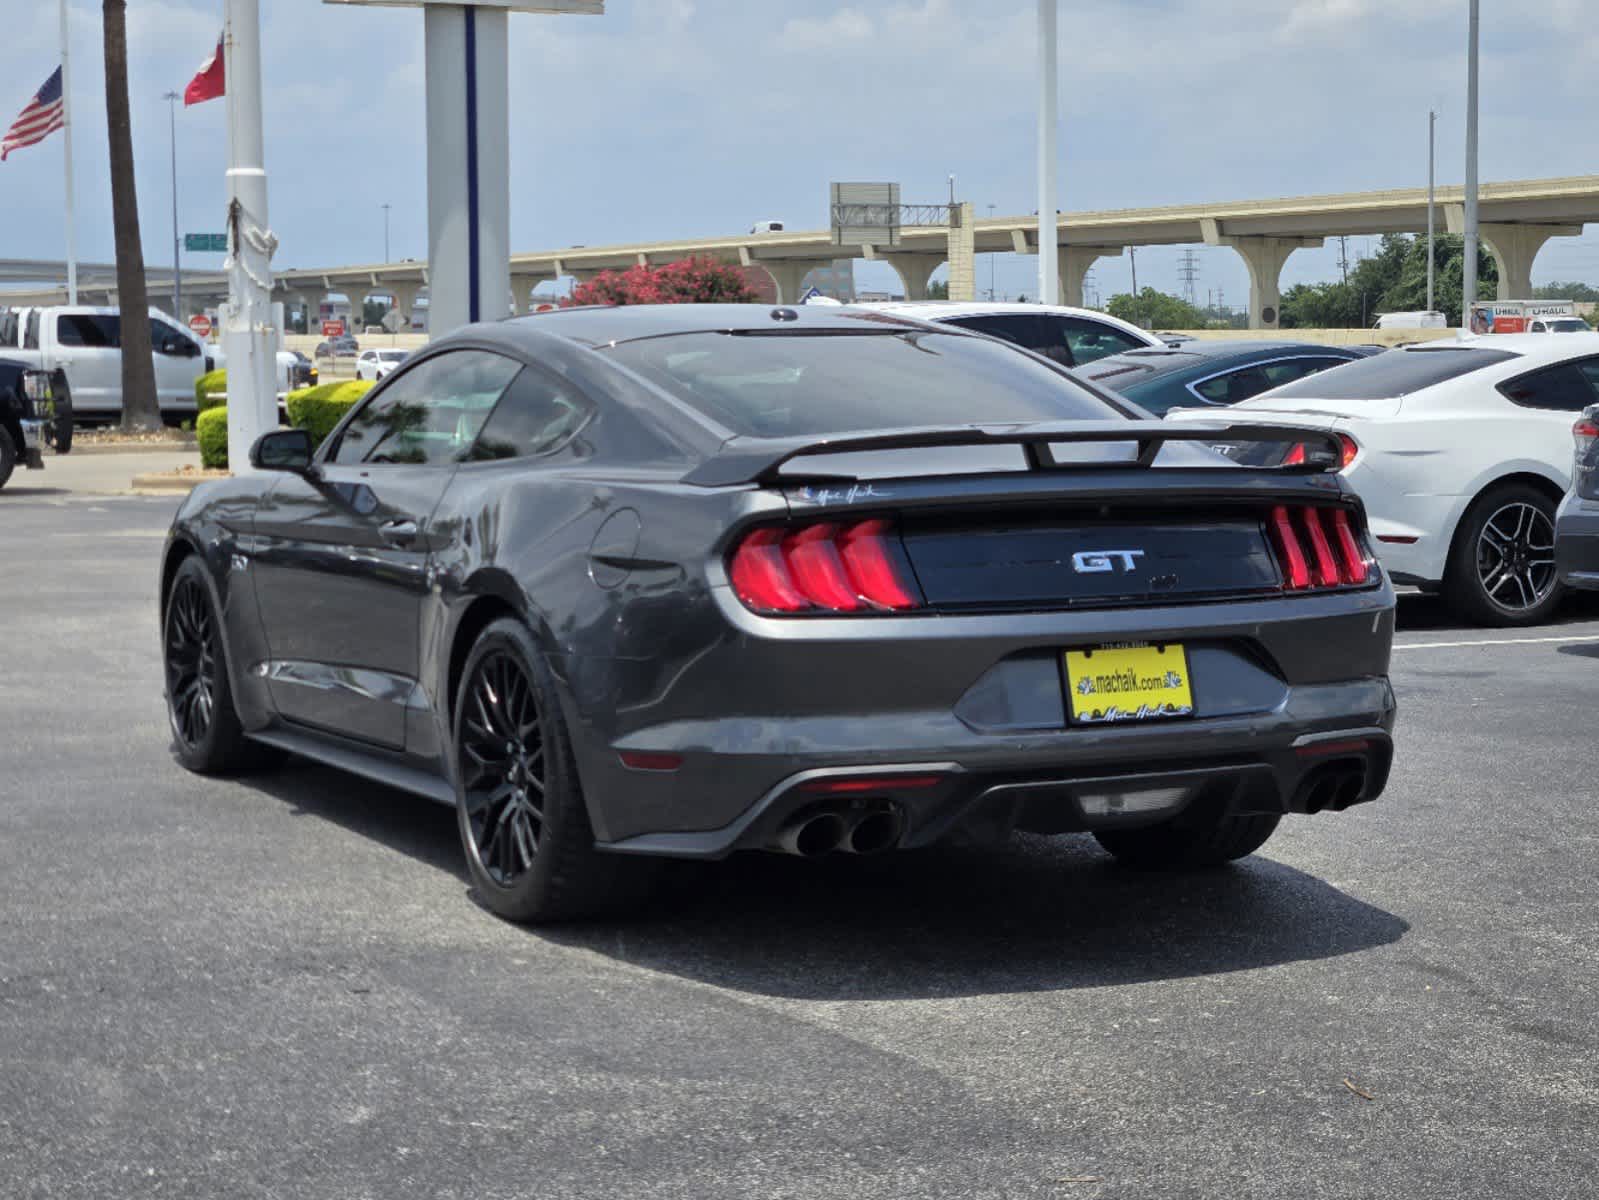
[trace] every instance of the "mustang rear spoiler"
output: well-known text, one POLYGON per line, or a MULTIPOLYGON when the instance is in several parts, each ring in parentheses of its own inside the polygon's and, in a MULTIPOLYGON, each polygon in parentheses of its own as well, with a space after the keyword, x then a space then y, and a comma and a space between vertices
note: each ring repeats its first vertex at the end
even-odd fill
POLYGON ((917 427, 836 435, 831 437, 767 438, 737 436, 727 439, 718 452, 683 477, 685 483, 709 487, 742 484, 771 484, 783 479, 854 479, 853 475, 835 469, 784 475, 781 469, 795 459, 811 455, 965 446, 1022 445, 1031 470, 1151 467, 1163 447, 1169 442, 1228 443, 1292 442, 1308 444, 1304 463, 1279 469, 1297 472, 1337 471, 1341 464, 1341 446, 1336 434, 1302 427, 1259 424, 1184 425, 1153 421, 1061 422, 917 427), (1137 443, 1137 460, 1103 463, 1055 462, 1047 449, 1051 443, 1137 443), (1317 443, 1326 449, 1326 455, 1311 452, 1317 443))

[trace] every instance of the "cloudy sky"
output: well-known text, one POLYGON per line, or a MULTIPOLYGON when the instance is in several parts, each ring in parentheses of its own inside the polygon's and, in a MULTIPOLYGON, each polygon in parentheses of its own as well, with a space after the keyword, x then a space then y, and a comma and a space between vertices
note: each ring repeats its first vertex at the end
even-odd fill
MULTIPOLYGON (((897 179, 907 200, 942 200, 950 172, 981 215, 1034 210, 1034 3, 1025 0, 609 0, 606 17, 512 17, 512 247, 521 250, 733 232, 772 217, 807 229, 826 225, 826 185, 833 179, 897 179)), ((1061 6, 1062 207, 1073 210, 1423 185, 1427 111, 1438 108, 1440 182, 1462 177, 1466 0, 1080 0, 1061 6)), ((330 6, 315 0, 262 0, 269 202, 284 268, 381 259, 384 202, 390 206, 392 257, 426 255, 422 16, 411 10, 330 6)), ((1587 0, 1484 5, 1482 175, 1485 181, 1599 172, 1599 11, 1587 0)), ((167 90, 181 89, 216 42, 221 0, 128 0, 134 127, 146 253, 152 265, 170 261, 171 227, 167 90)), ((80 256, 100 261, 112 257, 98 4, 71 0, 80 256)), ((0 258, 63 254, 60 136, 0 163, 0 258)), ((218 101, 177 112, 179 220, 185 232, 222 228, 226 105, 218 101)), ((7 123, 58 61, 54 0, 7 0, 7 33, 0 45, 0 123, 7 123)), ((1599 279, 1599 225, 1586 237, 1551 243, 1538 258, 1534 280, 1599 279)), ((1245 272, 1230 250, 1201 250, 1199 293, 1221 288, 1231 304, 1245 301, 1245 272)), ((1178 248, 1152 247, 1138 256, 1140 282, 1177 290, 1178 248)), ((1000 294, 1033 291, 1034 260, 1002 255, 992 266, 1000 294)), ((1331 277, 1336 250, 1296 253, 1283 282, 1331 277)), ((1128 289, 1126 258, 1101 261, 1094 276, 1102 296, 1128 289)))

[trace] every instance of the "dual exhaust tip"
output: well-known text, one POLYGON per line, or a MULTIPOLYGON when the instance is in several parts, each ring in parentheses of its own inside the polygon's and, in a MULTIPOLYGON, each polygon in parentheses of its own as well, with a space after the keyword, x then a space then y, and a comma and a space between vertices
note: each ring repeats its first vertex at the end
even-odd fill
POLYGON ((1364 799, 1367 783, 1367 770, 1364 764, 1356 765, 1332 764, 1307 778, 1300 786, 1300 807, 1307 815, 1327 811, 1343 811, 1364 799))
POLYGON ((896 846, 903 830, 903 820, 897 807, 885 804, 861 809, 828 809, 813 811, 791 819, 781 827, 773 843, 773 849, 800 857, 813 858, 835 851, 861 855, 878 853, 896 846))

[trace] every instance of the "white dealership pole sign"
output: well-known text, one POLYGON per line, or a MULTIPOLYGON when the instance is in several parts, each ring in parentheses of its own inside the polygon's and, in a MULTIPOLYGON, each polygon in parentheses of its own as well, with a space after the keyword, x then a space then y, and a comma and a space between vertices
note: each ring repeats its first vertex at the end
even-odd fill
POLYGON ((507 16, 510 12, 602 15, 603 0, 324 0, 328 3, 424 8, 427 152, 429 333, 439 335, 471 322, 501 319, 509 315, 509 114, 507 16))

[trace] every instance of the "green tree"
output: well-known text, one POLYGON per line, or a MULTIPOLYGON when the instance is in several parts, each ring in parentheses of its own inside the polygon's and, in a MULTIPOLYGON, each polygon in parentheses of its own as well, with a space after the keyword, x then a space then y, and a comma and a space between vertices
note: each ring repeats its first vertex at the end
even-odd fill
MULTIPOLYGON (((1444 314, 1450 326, 1460 326, 1463 285, 1464 244, 1462 236, 1445 234, 1435 238, 1435 275, 1434 308, 1444 314)), ((1426 281, 1427 253, 1425 237, 1414 238, 1406 256, 1399 276, 1383 294, 1372 311, 1371 322, 1382 312, 1417 311, 1426 307, 1426 281)), ((1478 298, 1493 298, 1497 293, 1497 265, 1488 250, 1479 244, 1478 265, 1478 298)))
POLYGON ((1145 329, 1172 329, 1181 330, 1205 328, 1209 323, 1205 313, 1180 298, 1160 291, 1152 287, 1145 287, 1136 297, 1127 293, 1112 295, 1105 308, 1110 315, 1133 323, 1145 329))
POLYGON ((1548 299, 1571 300, 1578 302, 1599 302, 1599 290, 1585 283, 1575 282, 1557 282, 1534 288, 1532 299, 1548 299))
POLYGON ((364 326, 380 326, 383 319, 389 309, 389 305, 383 301, 368 298, 363 301, 362 310, 362 321, 364 326))
POLYGON ((928 283, 925 296, 930 300, 949 300, 949 285, 947 281, 933 281, 928 283))

